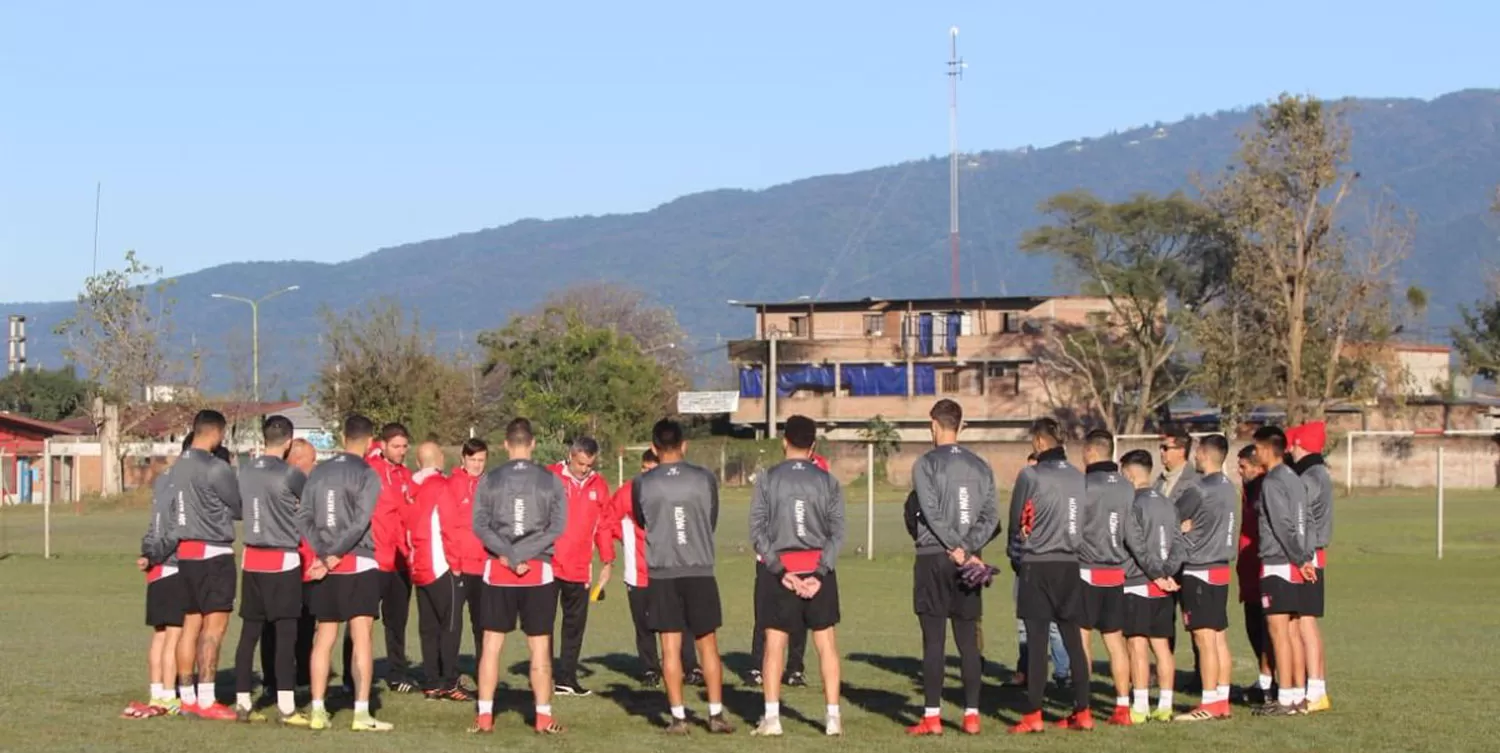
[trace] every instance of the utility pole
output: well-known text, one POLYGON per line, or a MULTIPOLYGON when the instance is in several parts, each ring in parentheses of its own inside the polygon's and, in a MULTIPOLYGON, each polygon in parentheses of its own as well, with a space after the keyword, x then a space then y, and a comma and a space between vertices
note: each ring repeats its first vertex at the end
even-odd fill
POLYGON ((960 272, 960 243, 958 193, 959 169, 958 130, 958 84, 966 64, 958 57, 957 48, 958 27, 950 28, 950 59, 948 63, 948 72, 950 96, 949 119, 950 125, 950 237, 951 273, 951 294, 955 299, 961 296, 960 272))
POLYGON ((254 402, 259 403, 261 399, 260 389, 259 368, 258 310, 260 304, 280 295, 300 289, 300 285, 292 285, 264 296, 258 299, 252 299, 219 293, 210 294, 212 298, 237 301, 247 304, 251 307, 252 319, 252 393, 254 402))
POLYGON ((767 418, 767 438, 773 439, 777 437, 777 400, 778 396, 777 359, 777 338, 775 332, 768 332, 768 369, 765 388, 766 392, 768 413, 767 418))

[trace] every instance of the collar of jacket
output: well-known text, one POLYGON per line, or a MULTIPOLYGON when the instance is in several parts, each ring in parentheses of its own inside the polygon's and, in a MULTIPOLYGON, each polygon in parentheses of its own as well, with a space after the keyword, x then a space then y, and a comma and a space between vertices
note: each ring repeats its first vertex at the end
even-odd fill
POLYGON ((1313 467, 1319 465, 1325 465, 1326 461, 1321 453, 1311 453, 1293 464, 1293 468, 1300 476, 1313 467))
POLYGON ((1059 461, 1066 462, 1066 454, 1065 450, 1062 446, 1058 446, 1039 453, 1037 459, 1038 463, 1044 462, 1059 461))
POLYGON ((1085 473, 1103 472, 1118 472, 1119 468, 1117 463, 1110 461, 1101 461, 1103 462, 1094 463, 1087 465, 1085 473))

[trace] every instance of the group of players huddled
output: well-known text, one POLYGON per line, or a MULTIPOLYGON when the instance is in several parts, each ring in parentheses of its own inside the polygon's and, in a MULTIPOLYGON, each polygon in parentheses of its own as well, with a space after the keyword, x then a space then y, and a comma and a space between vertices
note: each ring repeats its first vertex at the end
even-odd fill
MULTIPOLYGON (((465 441, 460 465, 445 475, 445 454, 430 440, 416 447, 418 471, 406 467, 412 440, 404 427, 350 415, 342 425, 343 450, 321 461, 281 415, 263 421, 263 452, 234 469, 224 446, 225 416, 202 410, 196 417, 180 458, 155 483, 150 524, 136 565, 146 573, 151 698, 124 711, 130 719, 180 714, 206 720, 277 721, 286 726, 326 730, 333 653, 343 626, 343 689, 353 700, 353 731, 387 731, 393 726, 371 715, 374 621, 384 620, 389 689, 477 705, 472 732, 493 732, 503 640, 519 627, 530 651, 531 727, 539 734, 562 733, 551 706, 553 695, 588 695, 577 674, 589 604, 611 579, 618 544, 645 687, 666 686, 669 735, 690 732, 683 687, 689 682, 706 687, 709 733, 733 732, 722 705, 723 670, 716 638, 723 616, 715 570, 719 496, 716 475, 686 461, 682 426, 669 418, 656 423, 638 475, 613 492, 594 470, 600 447, 587 437, 572 441, 566 460, 548 467, 532 461, 535 439, 530 421, 517 417, 505 429, 506 461, 491 467, 484 441, 465 441), (235 702, 220 704, 214 679, 236 594, 235 522, 241 523, 240 636, 235 655, 235 702), (473 689, 462 683, 457 663, 466 606, 479 662, 473 689), (415 587, 421 640, 421 680, 406 659, 405 631, 415 587), (251 699, 258 645, 266 709, 251 699), (311 705, 299 711, 294 696, 299 685, 310 688, 311 705), (562 623, 555 662, 552 639, 559 611, 562 623)), ((1228 583, 1237 550, 1247 629, 1261 665, 1257 714, 1292 715, 1328 708, 1317 619, 1322 613, 1323 553, 1331 526, 1331 483, 1321 461, 1322 425, 1260 430, 1239 458, 1245 501, 1223 473, 1229 446, 1224 437, 1169 433, 1161 446, 1164 472, 1153 479, 1150 453, 1131 451, 1114 464, 1114 437, 1098 430, 1086 438, 1084 472, 1068 464, 1058 422, 1042 418, 1029 429, 1035 457, 1015 482, 1005 549, 1017 582, 1016 613, 1033 637, 1058 627, 1069 655, 1075 709, 1056 726, 1090 730, 1089 673, 1092 634, 1103 637, 1117 694, 1112 724, 1229 717, 1228 583), (1172 709, 1174 602, 1193 641, 1203 688, 1201 706, 1178 716, 1172 709), (1153 654, 1160 691, 1155 713, 1148 699, 1153 654), (1280 692, 1269 696, 1273 666, 1280 692)), ((749 516, 756 565, 753 681, 763 686, 765 712, 752 735, 780 736, 780 685, 804 683, 800 664, 809 633, 817 650, 829 735, 841 735, 837 559, 845 538, 844 497, 824 458, 815 454, 816 422, 795 415, 784 423, 784 460, 756 477, 749 516)), ((924 714, 909 735, 941 735, 940 709, 949 622, 959 649, 965 695, 963 732, 979 733, 981 594, 999 572, 981 554, 1002 532, 996 485, 988 463, 958 443, 963 411, 954 400, 939 400, 931 412, 934 447, 914 466, 905 522, 916 546, 912 593, 923 641, 924 714)), ((1041 732, 1048 643, 1029 642, 1028 711, 1010 732, 1041 732)))

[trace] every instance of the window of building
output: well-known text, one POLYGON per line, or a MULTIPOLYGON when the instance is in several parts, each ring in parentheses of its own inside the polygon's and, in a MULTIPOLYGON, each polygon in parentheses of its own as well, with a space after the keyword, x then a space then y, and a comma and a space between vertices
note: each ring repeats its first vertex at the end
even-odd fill
POLYGON ((1005 333, 1020 333, 1022 321, 1019 312, 1004 312, 1002 315, 1002 331, 1005 333))
POLYGON ((789 324, 792 337, 806 337, 808 334, 808 316, 793 316, 789 318, 789 324))
POLYGON ((941 392, 945 394, 958 394, 960 387, 960 383, 959 374, 955 371, 946 371, 941 373, 941 392))
POLYGON ((883 336, 884 318, 884 314, 866 314, 864 317, 864 333, 866 337, 878 337, 883 336))

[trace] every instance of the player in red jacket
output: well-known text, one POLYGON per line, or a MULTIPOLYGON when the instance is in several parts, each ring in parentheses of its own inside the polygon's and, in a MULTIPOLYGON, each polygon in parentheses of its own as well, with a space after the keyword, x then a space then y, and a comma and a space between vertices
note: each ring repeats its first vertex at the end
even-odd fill
POLYGON ((467 606, 476 655, 482 643, 483 634, 478 622, 485 564, 489 556, 472 529, 472 498, 488 461, 488 445, 483 439, 472 438, 464 442, 461 451, 462 464, 453 471, 449 480, 449 494, 440 502, 445 547, 456 564, 457 585, 462 602, 467 606))
POLYGON ((431 699, 448 699, 468 702, 474 698, 459 685, 458 658, 462 632, 460 618, 462 606, 456 582, 456 553, 448 551, 442 518, 444 508, 452 509, 443 500, 450 495, 450 481, 443 475, 444 458, 441 448, 434 442, 423 442, 417 451, 420 468, 412 477, 415 490, 413 503, 407 506, 406 524, 412 583, 416 588, 424 680, 424 695, 431 699))
POLYGON ((1262 477, 1266 471, 1255 459, 1255 447, 1251 443, 1238 453, 1238 469, 1243 483, 1241 521, 1236 564, 1240 600, 1243 606, 1247 637, 1259 665, 1258 683, 1246 690, 1244 696, 1248 703, 1257 706, 1276 696, 1272 691, 1273 673, 1272 657, 1260 595, 1259 523, 1256 508, 1262 477))
MULTIPOLYGON (((622 579, 625 584, 634 627, 636 648, 642 668, 641 681, 646 688, 658 688, 662 680, 662 668, 656 633, 651 630, 647 621, 647 590, 649 582, 646 552, 645 529, 635 523, 632 514, 632 494, 633 480, 626 480, 612 497, 600 523, 601 528, 607 529, 612 540, 622 543, 622 579)), ((694 641, 683 641, 681 654, 684 671, 694 685, 703 685, 701 669, 697 666, 694 641)), ((658 459, 654 451, 648 448, 642 453, 640 471, 644 473, 658 465, 658 459)))
MULTIPOLYGON (((381 479, 382 488, 371 523, 376 562, 380 571, 387 574, 381 598, 381 620, 383 624, 388 668, 386 680, 390 689, 399 692, 415 692, 417 685, 412 679, 405 644, 406 630, 410 612, 412 586, 405 524, 408 506, 412 503, 413 486, 411 472, 403 465, 411 445, 409 431, 400 423, 389 423, 382 427, 378 443, 373 443, 366 459, 381 479)), ((352 644, 346 641, 345 650, 352 650, 352 644)))
POLYGON ((554 673, 554 694, 565 696, 587 696, 592 693, 579 683, 578 666, 587 620, 594 553, 597 548, 604 563, 600 579, 607 582, 611 573, 614 553, 608 528, 600 525, 601 514, 609 503, 610 493, 607 482, 594 470, 600 448, 594 438, 583 436, 571 441, 566 461, 553 465, 550 469, 559 476, 566 491, 568 504, 566 529, 556 542, 553 564, 557 581, 561 616, 561 638, 554 673))

